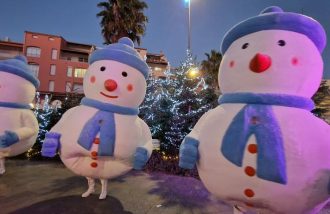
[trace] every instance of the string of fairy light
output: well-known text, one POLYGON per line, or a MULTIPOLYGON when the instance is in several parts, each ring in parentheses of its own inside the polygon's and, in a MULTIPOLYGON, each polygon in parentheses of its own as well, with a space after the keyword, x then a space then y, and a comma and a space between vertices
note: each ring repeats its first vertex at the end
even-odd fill
POLYGON ((190 50, 187 50, 187 56, 185 61, 183 61, 178 69, 169 69, 164 72, 165 78, 161 78, 157 79, 152 76, 149 77, 147 89, 147 94, 144 102, 140 109, 143 112, 147 112, 143 118, 148 124, 151 130, 153 136, 160 132, 164 132, 166 142, 162 142, 163 146, 171 145, 177 147, 179 146, 178 141, 183 139, 188 134, 185 130, 191 130, 195 124, 188 122, 192 118, 196 118, 203 113, 210 109, 212 105, 204 104, 203 105, 204 99, 200 94, 209 87, 205 82, 204 78, 196 70, 198 66, 196 64, 190 50), (168 111, 173 115, 168 122, 170 122, 170 130, 162 130, 162 125, 154 122, 157 121, 157 117, 162 117, 161 113, 168 111), (160 103, 165 100, 169 104, 166 109, 162 109, 160 103), (198 108, 190 108, 189 103, 193 103, 198 108))

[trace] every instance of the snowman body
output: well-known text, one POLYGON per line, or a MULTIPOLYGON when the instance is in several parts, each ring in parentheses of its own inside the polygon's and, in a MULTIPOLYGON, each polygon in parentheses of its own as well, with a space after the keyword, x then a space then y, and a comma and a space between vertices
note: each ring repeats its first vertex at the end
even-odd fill
POLYGON ((0 135, 4 134, 5 131, 10 130, 16 130, 26 137, 18 142, 8 147, 4 148, 0 148, 0 158, 7 157, 15 156, 20 154, 26 151, 33 146, 36 140, 38 133, 38 123, 32 111, 27 109, 17 109, 2 107, 0 107, 0 116, 1 120, 0 129, 0 135))
POLYGON ((61 144, 60 153, 61 159, 66 166, 75 173, 86 177, 106 179, 116 177, 125 173, 132 169, 133 165, 133 158, 136 148, 140 146, 146 146, 151 154, 152 147, 150 131, 144 121, 134 115, 126 115, 116 114, 114 115, 116 127, 115 126, 116 137, 114 155, 109 157, 96 155, 98 151, 99 143, 99 134, 97 135, 92 147, 88 150, 80 146, 77 142, 83 127, 87 122, 98 110, 88 106, 79 106, 69 110, 63 117, 60 123, 53 127, 52 131, 61 133, 61 144))
POLYGON ((0 136, 5 134, 5 131, 10 131, 16 133, 18 137, 19 141, 7 147, 0 148, 0 158, 3 158, 18 155, 28 150, 35 143, 38 133, 39 128, 37 120, 35 116, 32 111, 28 109, 29 103, 33 100, 35 93, 35 87, 32 83, 25 79, 17 75, 0 70, 0 89, 2 92, 0 96, 0 103, 17 103, 22 104, 27 106, 27 108, 17 108, 1 106, 0 109, 0 116, 1 120, 0 127, 0 136))
MULTIPOLYGON (((81 134, 89 131, 84 129, 85 125, 101 110, 94 106, 81 105, 68 110, 61 119, 50 131, 61 135, 59 152, 61 159, 66 166, 76 174, 91 178, 109 179, 124 174, 133 168, 134 157, 137 147, 143 147, 147 152, 149 158, 152 151, 152 140, 150 131, 146 123, 137 116, 137 108, 144 98, 146 85, 145 77, 139 71, 132 67, 123 63, 111 60, 98 60, 90 65, 84 79, 84 90, 86 98, 94 100, 102 104, 115 106, 115 108, 127 108, 136 109, 136 114, 132 115, 123 114, 115 111, 113 113, 114 117, 113 126, 107 129, 115 132, 114 150, 112 154, 100 155, 99 150, 100 144, 103 143, 100 137, 100 131, 96 134, 91 146, 86 148, 79 144, 79 138, 81 134)), ((108 118, 100 118, 96 123, 101 123, 108 118)))
POLYGON ((208 190, 218 197, 234 206, 244 207, 246 209, 256 210, 261 213, 316 213, 327 201, 329 197, 327 189, 330 176, 329 165, 330 167, 330 158, 326 151, 330 150, 328 139, 325 137, 330 130, 328 124, 317 118, 311 113, 305 110, 296 109, 285 107, 273 107, 274 113, 281 127, 284 142, 287 176, 288 181, 285 185, 265 180, 258 177, 256 173, 258 151, 255 136, 251 136, 246 144, 242 166, 238 167, 226 159, 221 153, 221 140, 234 116, 243 108, 243 104, 224 104, 207 113, 204 117, 204 122, 198 127, 200 131, 198 139, 200 140, 199 151, 200 158, 198 165, 198 171, 201 178, 208 190), (317 132, 310 127, 318 127, 317 132), (209 127, 217 127, 212 129, 209 127))
MULTIPOLYGON (((316 117, 308 110, 294 107, 277 105, 269 105, 277 122, 283 143, 284 166, 282 170, 285 174, 286 178, 285 182, 277 182, 271 179, 266 179, 258 174, 259 164, 257 160, 260 153, 258 149, 260 146, 254 133, 249 137, 243 150, 242 164, 239 166, 228 159, 222 151, 224 137, 235 117, 247 105, 247 103, 222 103, 216 108, 206 113, 198 122, 188 137, 198 141, 198 158, 197 168, 202 181, 210 192, 216 196, 241 210, 248 210, 260 213, 294 213, 298 214, 317 213, 329 200, 328 186, 330 175, 330 142, 329 137, 330 129, 328 124, 316 117)), ((322 76, 323 62, 318 50, 310 39, 304 35, 296 32, 281 30, 262 30, 242 37, 232 42, 225 54, 221 63, 219 71, 220 87, 223 94, 251 93, 256 94, 275 94, 281 96, 297 96, 308 99, 314 94, 318 87, 322 76)), ((247 114, 245 118, 248 127, 261 125, 264 121, 256 115, 247 114)), ((235 133, 230 143, 236 145, 235 133)), ((267 148, 267 139, 262 145, 267 148)), ((279 147, 267 149, 277 151, 279 147)), ((271 163, 268 167, 274 167, 271 163)), ((257 107, 259 103, 254 103, 257 107)))

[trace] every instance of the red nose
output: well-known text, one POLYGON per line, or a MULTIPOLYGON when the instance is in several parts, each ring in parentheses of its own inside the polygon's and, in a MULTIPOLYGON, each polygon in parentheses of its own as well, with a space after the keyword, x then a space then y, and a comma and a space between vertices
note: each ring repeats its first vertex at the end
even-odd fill
POLYGON ((266 71, 271 65, 271 59, 268 55, 257 53, 250 62, 250 64, 249 66, 251 71, 258 73, 260 73, 266 71))
POLYGON ((114 91, 117 87, 117 85, 116 81, 112 80, 113 79, 109 79, 104 82, 104 86, 106 90, 112 92, 110 91, 114 91))

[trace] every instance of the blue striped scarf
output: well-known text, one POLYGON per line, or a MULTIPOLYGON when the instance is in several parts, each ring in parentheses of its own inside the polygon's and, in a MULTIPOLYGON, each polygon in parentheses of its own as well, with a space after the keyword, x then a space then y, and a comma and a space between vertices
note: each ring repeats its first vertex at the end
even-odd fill
POLYGON ((287 184, 286 164, 282 133, 281 129, 275 116, 272 109, 272 106, 281 106, 305 109, 310 111, 314 108, 314 104, 312 100, 307 98, 297 96, 277 94, 265 94, 243 93, 229 93, 219 97, 219 104, 232 103, 242 103, 246 104, 237 114, 229 125, 222 140, 221 151, 225 158, 234 164, 240 167, 242 166, 244 151, 249 138, 251 135, 255 135, 258 147, 257 162, 257 176, 266 180, 282 184, 287 184))
POLYGON ((82 130, 78 139, 78 144, 89 151, 92 146, 93 142, 98 133, 100 133, 100 144, 98 150, 98 156, 112 156, 115 148, 116 134, 116 126, 114 116, 114 114, 131 115, 138 115, 138 109, 126 107, 119 106, 107 103, 105 103, 95 100, 84 97, 81 102, 82 105, 88 106, 99 109, 94 116, 87 121, 82 130))

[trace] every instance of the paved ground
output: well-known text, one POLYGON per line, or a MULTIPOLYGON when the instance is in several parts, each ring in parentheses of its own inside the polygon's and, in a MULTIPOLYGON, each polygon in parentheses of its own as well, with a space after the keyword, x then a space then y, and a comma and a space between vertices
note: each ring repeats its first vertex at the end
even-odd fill
POLYGON ((27 213, 39 214, 64 213, 77 213, 81 214, 86 213, 135 214, 181 214, 218 213, 231 214, 232 210, 229 206, 217 201, 206 191, 201 182, 193 178, 166 175, 157 173, 153 174, 149 174, 133 171, 124 176, 110 181, 108 187, 108 196, 106 200, 99 200, 100 185, 97 186, 95 194, 87 198, 81 198, 80 196, 87 188, 87 183, 85 178, 77 176, 72 173, 61 164, 57 163, 33 162, 29 161, 9 160, 6 163, 7 172, 0 177, 0 213, 26 214, 27 213))
MULTIPOLYGON (((35 214, 70 213, 88 214, 97 213, 122 214, 232 214, 232 208, 216 200, 206 191, 201 182, 193 178, 167 175, 157 173, 149 174, 133 171, 124 176, 110 181, 108 187, 108 196, 106 200, 99 200, 98 196, 100 189, 100 185, 97 186, 97 192, 93 195, 87 198, 81 198, 80 196, 87 188, 86 180, 82 177, 76 176, 59 163, 36 162, 13 160, 6 161, 7 171, 3 176, 0 176, 0 214, 27 214, 31 213, 35 214)), ((328 207, 321 212, 323 214, 330 214, 330 207, 328 207)))

